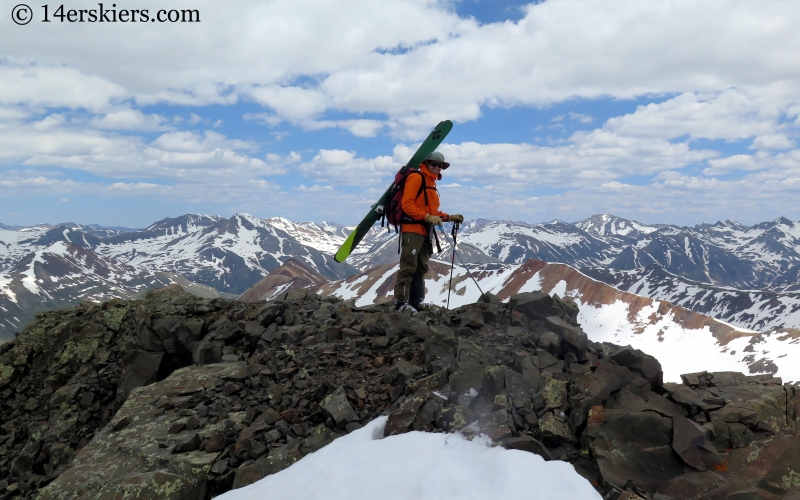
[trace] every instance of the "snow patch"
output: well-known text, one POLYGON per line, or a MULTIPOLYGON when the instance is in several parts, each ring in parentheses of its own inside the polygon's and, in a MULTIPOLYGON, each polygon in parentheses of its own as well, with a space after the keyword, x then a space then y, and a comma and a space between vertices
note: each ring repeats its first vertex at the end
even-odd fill
POLYGON ((413 432, 382 438, 387 417, 380 417, 362 428, 305 457, 286 469, 250 485, 218 496, 219 500, 317 500, 371 500, 378 497, 382 500, 493 500, 499 498, 535 498, 539 500, 584 500, 601 498, 588 481, 577 473, 570 463, 559 461, 546 461, 537 454, 491 446, 489 439, 476 438, 471 441, 458 434, 413 432))

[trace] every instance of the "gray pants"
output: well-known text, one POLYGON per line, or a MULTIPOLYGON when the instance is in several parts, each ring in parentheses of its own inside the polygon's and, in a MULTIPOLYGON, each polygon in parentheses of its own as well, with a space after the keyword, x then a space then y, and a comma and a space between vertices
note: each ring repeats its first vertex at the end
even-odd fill
POLYGON ((425 299, 424 277, 429 268, 428 263, 433 251, 431 240, 422 235, 415 233, 401 233, 401 247, 400 266, 397 274, 394 295, 396 301, 407 302, 415 307, 425 299))

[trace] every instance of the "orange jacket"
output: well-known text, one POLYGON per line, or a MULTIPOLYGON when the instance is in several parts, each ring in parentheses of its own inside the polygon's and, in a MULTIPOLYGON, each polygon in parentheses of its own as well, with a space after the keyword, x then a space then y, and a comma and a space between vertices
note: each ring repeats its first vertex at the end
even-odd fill
MULTIPOLYGON (((405 184, 402 202, 402 209, 405 214, 415 220, 424 220, 426 215, 437 215, 445 219, 449 216, 446 213, 439 211, 440 202, 436 186, 436 180, 441 180, 441 174, 435 175, 428 170, 426 164, 421 164, 419 170, 425 178, 428 205, 426 205, 425 195, 420 190, 422 179, 420 175, 412 174, 408 176, 405 184)), ((401 232, 412 232, 427 236, 427 229, 425 225, 419 224, 402 224, 401 232)))

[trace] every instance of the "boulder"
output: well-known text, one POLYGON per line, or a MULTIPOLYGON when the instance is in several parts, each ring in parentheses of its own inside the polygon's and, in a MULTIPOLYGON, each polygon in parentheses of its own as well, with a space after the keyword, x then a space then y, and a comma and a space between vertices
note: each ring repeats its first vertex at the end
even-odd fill
POLYGON ((22 475, 31 470, 31 468, 41 448, 41 443, 35 442, 29 442, 20 452, 13 462, 13 469, 18 475, 22 475))
POLYGON ((447 369, 451 371, 457 369, 459 365, 457 359, 457 348, 458 340, 451 328, 441 325, 437 325, 429 328, 428 338, 426 338, 425 363, 436 370, 447 369))
POLYGON ((545 319, 545 324, 548 329, 558 335, 561 340, 561 348, 565 353, 570 352, 574 354, 578 361, 586 361, 586 351, 588 344, 588 338, 581 328, 576 326, 571 325, 559 317, 555 316, 547 316, 545 319))
POLYGON ((477 366, 467 368, 459 369, 450 376, 450 383, 453 390, 458 394, 464 394, 473 389, 485 395, 485 397, 492 399, 504 389, 505 383, 505 369, 501 367, 477 366))
POLYGON ((138 500, 143 499, 176 500, 193 500, 205 497, 206 491, 206 482, 197 478, 192 478, 182 475, 161 471, 153 471, 134 475, 116 483, 104 487, 94 498, 101 500, 138 500))
POLYGON ((686 466, 672 448, 672 418, 662 416, 650 411, 640 412, 594 407, 590 413, 585 434, 589 440, 589 444, 604 481, 617 488, 624 489, 628 481, 635 481, 651 491, 667 481, 686 472, 686 466))
POLYGON ((334 441, 336 438, 340 437, 340 434, 335 433, 323 424, 321 424, 311 430, 307 437, 304 439, 300 449, 301 454, 304 455, 315 452, 334 441))
POLYGON ((507 449, 511 449, 529 452, 539 455, 547 461, 554 460, 550 452, 544 444, 532 437, 525 434, 523 434, 518 437, 510 438, 503 441, 503 446, 507 449))
POLYGON ((151 352, 136 350, 127 353, 123 359, 123 371, 120 378, 120 382, 117 391, 117 397, 120 401, 124 401, 133 389, 147 385, 155 382, 164 356, 164 352, 151 352))
POLYGON ((701 427, 696 423, 684 417, 677 416, 673 418, 673 437, 672 446, 675 451, 683 460, 688 465, 700 471, 705 471, 714 466, 720 466, 726 462, 721 458, 708 436, 708 430, 701 427))
POLYGON ((569 426, 566 416, 559 412, 547 411, 539 418, 539 426, 542 436, 542 440, 548 447, 553 448, 558 447, 561 441, 572 443, 576 443, 577 441, 569 426))
POLYGON ((424 388, 432 391, 440 388, 447 384, 448 380, 448 369, 442 369, 432 375, 413 381, 406 383, 407 387, 412 393, 421 388, 424 388))
POLYGON ((193 362, 198 365, 207 364, 218 363, 222 361, 222 349, 224 344, 225 343, 205 340, 195 344, 192 356, 193 362))
POLYGON ((236 472, 233 482, 233 489, 237 489, 254 483, 269 475, 276 473, 290 466, 302 457, 299 448, 296 446, 287 445, 271 450, 268 456, 259 458, 252 464, 239 468, 236 472))
MULTIPOLYGON (((426 389, 422 388, 409 397, 405 398, 397 410, 390 414, 384 429, 384 436, 389 436, 408 432, 417 419, 418 415, 423 406, 431 397, 431 392, 426 389)), ((428 422, 436 418, 425 421, 428 422)))
POLYGON ((325 416, 333 420, 337 428, 342 429, 349 423, 358 419, 358 415, 348 401, 344 388, 340 386, 334 392, 323 399, 320 404, 320 408, 325 416))
POLYGON ((382 379, 382 383, 392 385, 397 385, 404 384, 408 381, 409 382, 418 376, 423 370, 421 367, 414 365, 403 359, 401 359, 391 368, 385 373, 382 379))
POLYGON ((660 364, 657 359, 637 349, 628 346, 614 352, 610 357, 611 360, 622 366, 628 367, 631 371, 639 373, 644 379, 650 382, 651 390, 660 392, 663 384, 663 371, 660 364))
POLYGON ((505 388, 512 403, 517 408, 521 408, 526 406, 531 401, 533 396, 537 393, 538 387, 538 378, 535 382, 529 378, 510 369, 504 368, 504 376, 505 388))
POLYGON ((203 321, 197 319, 187 320, 180 318, 161 318, 159 319, 153 319, 150 326, 160 339, 165 351, 170 354, 185 353, 192 353, 195 341, 199 339, 202 333, 203 321))
POLYGON ((577 393, 581 395, 581 400, 576 402, 577 412, 573 413, 572 421, 579 426, 586 418, 590 409, 606 400, 613 393, 632 383, 636 377, 626 368, 603 360, 598 362, 595 370, 584 374, 575 381, 577 388, 577 393))
POLYGON ((526 292, 517 294, 510 297, 508 305, 510 311, 521 313, 532 320, 537 320, 549 316, 555 315, 564 312, 551 296, 540 291, 534 291, 532 292, 526 292))

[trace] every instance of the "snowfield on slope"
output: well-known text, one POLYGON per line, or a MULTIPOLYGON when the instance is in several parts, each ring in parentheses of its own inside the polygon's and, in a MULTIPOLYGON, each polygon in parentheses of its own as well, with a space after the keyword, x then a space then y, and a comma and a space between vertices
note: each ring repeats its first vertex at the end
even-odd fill
POLYGON ((601 498, 588 481, 577 473, 570 463, 559 461, 546 461, 537 454, 491 446, 489 439, 477 438, 470 441, 459 434, 414 432, 382 438, 387 417, 380 417, 362 428, 336 440, 327 446, 303 458, 288 468, 248 486, 228 492, 216 498, 223 500, 370 500, 377 498, 384 500, 493 500, 499 498, 541 500, 593 500, 601 498))

